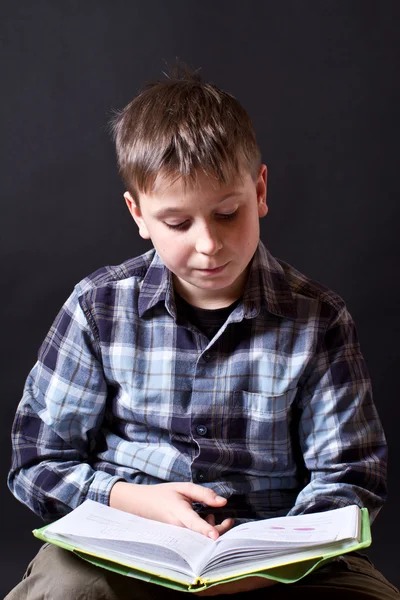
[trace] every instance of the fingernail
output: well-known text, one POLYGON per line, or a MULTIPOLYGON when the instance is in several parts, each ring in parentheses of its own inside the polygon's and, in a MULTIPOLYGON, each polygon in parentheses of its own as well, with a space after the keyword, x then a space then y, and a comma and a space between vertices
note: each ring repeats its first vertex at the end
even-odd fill
POLYGON ((208 538, 209 537, 214 540, 216 540, 218 537, 218 533, 214 531, 210 531, 208 534, 208 538))
POLYGON ((217 495, 215 499, 217 501, 225 501, 225 498, 222 497, 217 495))

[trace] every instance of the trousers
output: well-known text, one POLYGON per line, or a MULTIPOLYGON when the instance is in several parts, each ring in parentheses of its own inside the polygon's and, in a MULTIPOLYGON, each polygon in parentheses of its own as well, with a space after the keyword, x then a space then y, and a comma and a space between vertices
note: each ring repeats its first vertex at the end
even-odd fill
MULTIPOLYGON (((50 544, 44 544, 29 565, 22 580, 7 595, 4 600, 181 600, 200 597, 194 594, 172 590, 166 587, 146 582, 118 574, 92 565, 71 552, 50 544)), ((400 600, 400 592, 376 569, 367 556, 359 553, 350 553, 341 556, 293 584, 278 584, 248 592, 226 595, 220 594, 219 598, 242 600, 291 600, 305 596, 308 599, 339 600, 400 600)))

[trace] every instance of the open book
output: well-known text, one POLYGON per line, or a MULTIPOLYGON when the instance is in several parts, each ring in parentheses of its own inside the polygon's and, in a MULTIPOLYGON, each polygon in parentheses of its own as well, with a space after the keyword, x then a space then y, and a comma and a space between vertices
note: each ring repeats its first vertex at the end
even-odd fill
POLYGON ((371 542, 370 524, 367 510, 354 505, 314 514, 282 517, 250 522, 234 527, 215 541, 188 529, 143 518, 87 499, 82 505, 53 523, 32 532, 38 538, 75 552, 83 558, 97 565, 123 574, 183 591, 199 591, 208 587, 252 575, 262 576, 286 583, 296 581, 335 556, 369 546, 371 542))

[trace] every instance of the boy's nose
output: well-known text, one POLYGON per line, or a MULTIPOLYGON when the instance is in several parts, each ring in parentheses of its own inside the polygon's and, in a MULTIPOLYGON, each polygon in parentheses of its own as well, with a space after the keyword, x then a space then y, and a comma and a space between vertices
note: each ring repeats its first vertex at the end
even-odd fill
POLYGON ((212 255, 216 254, 223 246, 222 241, 218 233, 217 228, 211 229, 213 228, 207 226, 202 228, 198 235, 196 242, 196 251, 203 254, 212 255))

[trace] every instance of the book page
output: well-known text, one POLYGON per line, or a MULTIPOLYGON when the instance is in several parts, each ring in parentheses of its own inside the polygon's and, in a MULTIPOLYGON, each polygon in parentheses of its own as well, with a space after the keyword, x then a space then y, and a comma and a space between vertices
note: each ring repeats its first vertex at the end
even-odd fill
MULTIPOLYGON (((148 548, 149 552, 145 556, 145 552, 137 553, 141 545, 136 543, 102 540, 98 543, 90 537, 90 543, 86 543, 89 538, 80 538, 73 536, 68 538, 81 551, 98 556, 113 560, 118 564, 122 564, 161 577, 172 578, 176 581, 186 584, 193 584, 197 578, 183 558, 174 553, 171 561, 167 549, 155 546, 148 548)), ((63 538, 60 534, 59 538, 62 542, 63 538)))
POLYGON ((158 565, 162 564, 183 573, 194 575, 192 570, 186 560, 179 554, 165 546, 159 546, 155 544, 146 544, 130 541, 116 540, 114 539, 110 540, 104 539, 100 540, 79 536, 75 536, 69 535, 67 538, 82 549, 89 548, 93 550, 106 550, 107 555, 118 555, 127 559, 132 566, 139 560, 143 560, 145 556, 146 563, 158 565))
MULTIPOLYGON (((257 540, 268 543, 268 547, 272 549, 287 545, 294 546, 309 546, 319 544, 323 544, 346 539, 352 539, 359 540, 361 524, 361 511, 358 506, 354 505, 324 512, 274 518, 245 523, 234 528, 221 536, 216 542, 218 548, 225 545, 231 547, 239 546, 243 547, 245 540, 250 542, 257 540)), ((256 547, 252 542, 253 547, 256 547)))
POLYGON ((201 573, 201 578, 205 576, 208 581, 220 581, 229 577, 243 575, 247 575, 275 567, 281 566, 317 558, 321 558, 324 554, 344 552, 356 548, 356 543, 349 541, 337 542, 323 546, 315 546, 291 552, 290 548, 285 552, 281 551, 275 554, 260 556, 255 556, 238 558, 232 561, 228 559, 220 564, 213 560, 213 564, 205 566, 201 573))
MULTIPOLYGON (((94 546, 98 548, 101 540, 116 540, 143 543, 142 559, 146 557, 146 546, 151 545, 168 549, 169 564, 171 564, 171 553, 174 552, 181 556, 195 572, 197 565, 203 561, 203 557, 211 552, 215 546, 215 542, 203 535, 185 528, 154 521, 112 508, 87 499, 82 505, 46 528, 45 533, 49 539, 53 533, 67 537, 72 536, 84 537, 89 545, 92 538, 94 546)), ((162 565, 162 553, 156 553, 162 565)))

